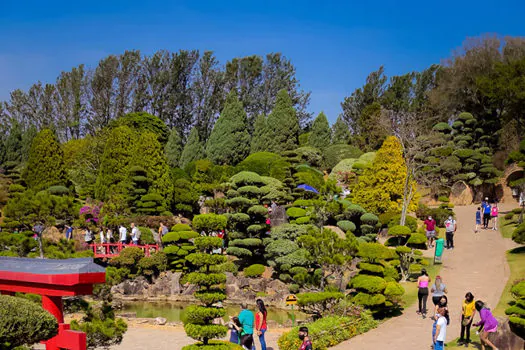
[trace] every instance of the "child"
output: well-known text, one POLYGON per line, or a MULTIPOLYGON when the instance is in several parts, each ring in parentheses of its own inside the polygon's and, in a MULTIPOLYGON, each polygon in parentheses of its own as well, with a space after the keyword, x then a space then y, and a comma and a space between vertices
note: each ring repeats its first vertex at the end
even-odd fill
POLYGON ((478 233, 480 225, 481 225, 482 221, 481 222, 482 218, 481 209, 482 208, 478 207, 476 212, 475 227, 475 233, 478 233))
POLYGON ((491 216, 493 223, 493 230, 497 230, 497 220, 499 212, 498 205, 496 201, 492 207, 491 212, 491 216))
POLYGON ((497 332, 498 325, 498 321, 492 314, 490 310, 480 299, 475 302, 475 308, 479 313, 480 317, 480 321, 473 325, 476 327, 481 326, 480 331, 481 349, 484 350, 486 345, 490 345, 493 350, 499 350, 488 338, 489 333, 493 333, 497 332))
POLYGON ((239 317, 230 317, 230 323, 229 321, 228 326, 230 329, 230 337, 229 341, 232 343, 239 344, 240 339, 239 335, 242 328, 242 326, 238 318, 239 317))

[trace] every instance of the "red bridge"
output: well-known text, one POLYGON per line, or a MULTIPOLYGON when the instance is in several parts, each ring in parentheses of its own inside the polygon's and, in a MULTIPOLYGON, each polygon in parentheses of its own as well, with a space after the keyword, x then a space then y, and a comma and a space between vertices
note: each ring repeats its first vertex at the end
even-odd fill
POLYGON ((105 283, 105 269, 94 263, 92 258, 59 260, 4 257, 0 257, 0 294, 14 295, 15 292, 40 294, 42 298, 42 307, 54 316, 58 322, 58 335, 44 342, 47 350, 59 350, 63 349, 80 350, 86 350, 86 333, 70 330, 70 325, 64 322, 62 300, 63 296, 87 295, 92 294, 93 284, 105 283))
POLYGON ((159 251, 159 245, 156 244, 152 245, 136 245, 132 244, 112 243, 94 243, 89 246, 93 249, 94 257, 97 258, 110 258, 114 257, 119 256, 122 250, 127 247, 136 247, 142 249, 144 252, 145 256, 149 256, 153 253, 159 251))

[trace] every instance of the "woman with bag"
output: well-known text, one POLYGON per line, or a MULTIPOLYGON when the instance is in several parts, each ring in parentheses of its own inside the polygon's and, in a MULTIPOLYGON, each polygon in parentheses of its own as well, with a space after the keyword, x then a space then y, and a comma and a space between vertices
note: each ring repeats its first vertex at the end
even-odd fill
POLYGON ((465 300, 464 300, 462 305, 461 320, 461 329, 460 338, 457 343, 458 345, 463 344, 470 344, 470 330, 476 311, 474 297, 471 292, 467 292, 465 296, 465 300))

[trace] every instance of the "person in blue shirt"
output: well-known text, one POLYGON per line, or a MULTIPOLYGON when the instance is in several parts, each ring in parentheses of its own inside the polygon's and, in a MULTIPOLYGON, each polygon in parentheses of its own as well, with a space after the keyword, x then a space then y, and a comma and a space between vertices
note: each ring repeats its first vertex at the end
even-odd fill
POLYGON ((481 214, 481 209, 482 208, 478 207, 476 212, 475 221, 475 233, 478 233, 481 223, 482 223, 481 220, 482 215, 481 214))
POLYGON ((238 317, 242 328, 240 335, 240 345, 245 349, 251 350, 253 345, 253 334, 254 324, 255 318, 253 312, 248 309, 247 303, 243 302, 241 305, 241 311, 238 317))
POLYGON ((488 201, 488 198, 486 197, 484 202, 482 203, 483 213, 483 228, 486 229, 487 229, 490 221, 491 215, 491 206, 488 201))

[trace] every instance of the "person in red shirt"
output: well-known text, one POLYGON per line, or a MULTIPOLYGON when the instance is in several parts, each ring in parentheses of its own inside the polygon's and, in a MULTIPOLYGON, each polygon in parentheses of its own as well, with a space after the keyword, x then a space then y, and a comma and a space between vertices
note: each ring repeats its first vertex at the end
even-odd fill
POLYGON ((256 334, 258 335, 262 350, 267 350, 265 339, 265 334, 267 330, 267 312, 266 308, 262 299, 256 299, 257 312, 255 315, 255 322, 256 334))
POLYGON ((308 333, 308 328, 306 327, 300 327, 299 330, 298 335, 300 340, 302 340, 302 343, 300 348, 298 349, 301 350, 312 350, 312 343, 309 338, 308 333))
POLYGON ((424 224, 426 228, 426 236, 428 241, 427 244, 429 248, 433 248, 433 244, 436 234, 435 228, 436 224, 436 222, 430 215, 424 222, 424 224))

